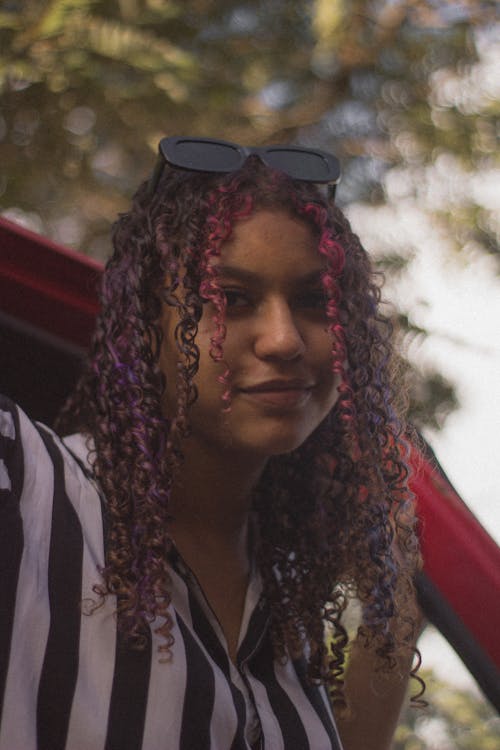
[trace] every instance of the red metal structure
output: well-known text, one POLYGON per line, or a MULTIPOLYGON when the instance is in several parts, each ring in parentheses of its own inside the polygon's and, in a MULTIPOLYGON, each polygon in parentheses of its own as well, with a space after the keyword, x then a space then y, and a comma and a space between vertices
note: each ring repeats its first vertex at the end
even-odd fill
POLYGON ((91 335, 98 306, 97 287, 102 270, 102 265, 84 256, 61 247, 38 235, 0 217, 0 343, 2 354, 2 363, 0 369, 0 391, 17 401, 32 417, 44 422, 51 423, 75 379, 91 335))
MULTIPOLYGON (((2 354, 0 373, 0 391, 13 398, 34 418, 50 423, 77 376, 80 362, 90 339, 98 306, 96 290, 102 270, 100 264, 0 218, 0 350, 2 354)), ((424 569, 416 582, 421 604, 429 620, 436 625, 461 657, 490 701, 500 711, 500 549, 461 500, 444 474, 431 450, 415 450, 412 461, 414 465, 412 487, 416 495, 424 569)))

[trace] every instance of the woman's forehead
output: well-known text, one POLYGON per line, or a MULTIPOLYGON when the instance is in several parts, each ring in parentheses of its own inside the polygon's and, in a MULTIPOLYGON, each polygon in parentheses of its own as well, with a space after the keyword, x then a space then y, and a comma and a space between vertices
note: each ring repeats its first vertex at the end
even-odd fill
POLYGON ((272 261, 274 255, 279 255, 283 262, 296 264, 307 263, 311 271, 322 266, 323 262, 318 250, 318 236, 306 221, 284 210, 261 209, 235 223, 227 240, 222 243, 219 256, 213 259, 213 263, 223 268, 233 268, 241 265, 250 267, 261 266, 272 261))
POLYGON ((316 251, 318 246, 318 233, 306 220, 292 214, 284 209, 259 209, 248 216, 240 218, 233 224, 230 235, 221 245, 221 257, 244 253, 256 248, 267 247, 270 253, 276 246, 285 242, 289 244, 291 253, 296 248, 305 248, 316 251))

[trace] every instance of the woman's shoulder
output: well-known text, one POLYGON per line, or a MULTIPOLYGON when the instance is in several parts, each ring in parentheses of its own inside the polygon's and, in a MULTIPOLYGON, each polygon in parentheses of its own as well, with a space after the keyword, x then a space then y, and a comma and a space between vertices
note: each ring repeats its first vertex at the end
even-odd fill
POLYGON ((5 460, 12 460, 13 456, 22 457, 27 460, 32 456, 40 461, 49 456, 55 449, 65 461, 74 451, 82 460, 84 456, 84 450, 85 438, 81 434, 62 439, 48 426, 31 419, 20 406, 4 395, 0 394, 0 443, 2 452, 0 456, 5 460))
POLYGON ((61 439, 50 427, 33 420, 20 407, 7 397, 0 395, 0 492, 9 496, 10 501, 22 503, 24 508, 38 510, 45 501, 52 503, 56 494, 67 496, 73 504, 80 501, 82 495, 98 495, 96 486, 93 481, 88 457, 90 449, 89 441, 81 433, 61 439))
POLYGON ((1 476, 0 489, 3 493, 8 492, 11 496, 20 497, 25 481, 25 475, 30 469, 30 456, 37 452, 39 440, 39 433, 34 422, 29 419, 22 409, 9 398, 0 394, 0 470, 1 476))
POLYGON ((22 449, 29 449, 32 444, 36 444, 42 431, 48 434, 50 433, 55 434, 49 427, 31 419, 18 404, 13 401, 7 396, 0 394, 0 441, 3 446, 9 446, 18 451, 22 449))

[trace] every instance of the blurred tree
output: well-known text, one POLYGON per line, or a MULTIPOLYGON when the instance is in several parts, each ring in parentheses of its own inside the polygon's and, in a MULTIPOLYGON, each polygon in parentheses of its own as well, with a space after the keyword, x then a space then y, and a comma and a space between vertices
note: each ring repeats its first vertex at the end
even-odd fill
MULTIPOLYGON (((0 9, 0 165, 1 210, 60 241, 101 258, 107 254, 110 220, 126 206, 130 193, 151 168, 160 135, 182 133, 218 136, 253 144, 291 140, 335 150, 343 162, 344 177, 337 195, 340 204, 351 207, 380 206, 383 200, 417 207, 430 230, 444 232, 451 247, 499 257, 491 188, 494 165, 495 86, 492 71, 495 3, 488 0, 350 0, 259 0, 255 2, 148 0, 7 0, 0 9)), ((416 422, 441 424, 455 402, 451 388, 437 373, 411 370, 416 422)), ((375 236, 372 249, 386 274, 400 273, 417 248, 405 231, 395 236, 375 236)), ((411 323, 408 312, 403 310, 399 321, 411 323)))
POLYGON ((430 670, 422 670, 421 674, 427 685, 425 697, 428 703, 426 709, 416 709, 410 706, 405 709, 397 729, 391 750, 497 750, 500 740, 500 718, 489 704, 469 690, 457 688, 449 683, 440 679, 430 670))

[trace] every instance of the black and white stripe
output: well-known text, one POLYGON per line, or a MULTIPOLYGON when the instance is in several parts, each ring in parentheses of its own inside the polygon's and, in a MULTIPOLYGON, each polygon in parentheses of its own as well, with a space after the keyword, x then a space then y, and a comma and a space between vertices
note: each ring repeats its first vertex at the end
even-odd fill
POLYGON ((250 727, 261 726, 261 736, 256 746, 266 750, 339 750, 340 744, 325 693, 307 683, 302 664, 289 660, 285 665, 274 663, 267 628, 267 614, 261 600, 258 576, 249 585, 236 668, 229 658, 221 629, 194 577, 179 560, 172 560, 173 650, 170 662, 161 663, 158 652, 159 639, 153 623, 147 649, 137 652, 117 645, 114 597, 108 597, 102 606, 91 612, 96 596, 92 590, 104 561, 104 539, 101 498, 85 467, 87 449, 81 435, 61 440, 45 427, 33 423, 6 398, 0 400, 0 566, 1 588, 0 625, 0 699, 1 703, 0 750, 250 750, 250 727))

